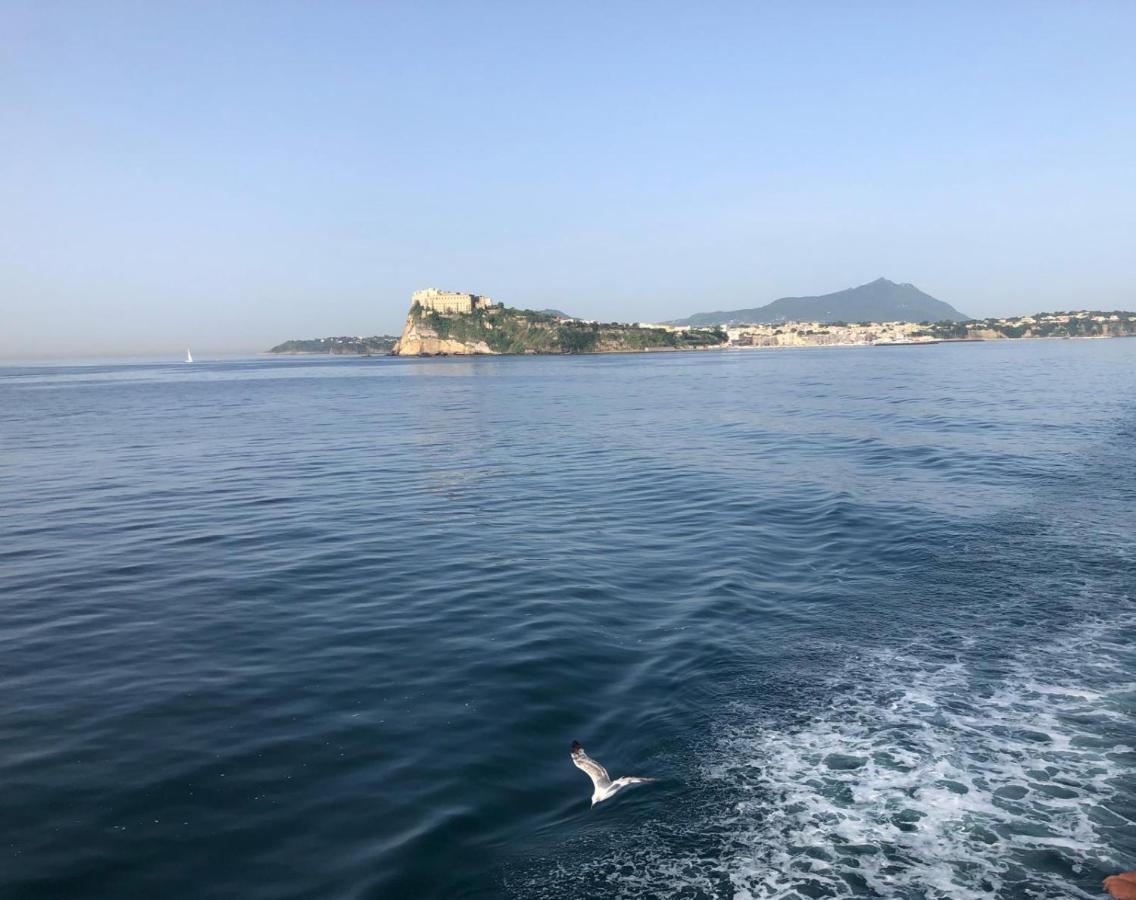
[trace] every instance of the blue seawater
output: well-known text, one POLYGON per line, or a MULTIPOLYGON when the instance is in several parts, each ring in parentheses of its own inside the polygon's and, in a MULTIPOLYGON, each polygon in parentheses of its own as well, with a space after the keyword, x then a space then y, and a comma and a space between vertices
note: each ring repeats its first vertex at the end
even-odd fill
POLYGON ((6 367, 0 370, 0 895, 5 897, 320 898, 528 898, 1097 897, 1103 875, 1136 865, 1136 341, 1101 340, 889 348, 447 360, 305 358, 174 364, 6 367), (613 772, 658 777, 591 810, 589 782, 567 756, 574 738, 613 772))

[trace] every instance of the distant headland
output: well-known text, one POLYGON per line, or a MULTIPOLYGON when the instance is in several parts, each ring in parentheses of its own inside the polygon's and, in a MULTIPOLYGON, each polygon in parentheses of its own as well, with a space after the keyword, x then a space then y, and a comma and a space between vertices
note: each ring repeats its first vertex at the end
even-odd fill
POLYGON ((270 348, 267 352, 275 354, 308 355, 313 354, 348 355, 385 355, 390 353, 399 338, 391 335, 365 336, 344 336, 310 339, 290 340, 270 348))
POLYGON ((1130 336, 1136 334, 1136 313, 1124 311, 1070 311, 977 320, 967 318, 953 308, 910 285, 883 280, 822 297, 786 298, 759 308, 697 314, 685 320, 663 323, 624 323, 583 320, 555 310, 534 310, 505 307, 480 294, 427 289, 415 291, 401 336, 344 337, 286 341, 267 352, 278 354, 395 355, 406 356, 568 354, 820 346, 886 346, 1011 339, 1130 336), (808 319, 784 319, 779 316, 802 312, 813 314, 808 319), (873 318, 846 314, 868 309, 881 314, 873 318), (934 313, 938 318, 915 318, 920 313, 934 313))

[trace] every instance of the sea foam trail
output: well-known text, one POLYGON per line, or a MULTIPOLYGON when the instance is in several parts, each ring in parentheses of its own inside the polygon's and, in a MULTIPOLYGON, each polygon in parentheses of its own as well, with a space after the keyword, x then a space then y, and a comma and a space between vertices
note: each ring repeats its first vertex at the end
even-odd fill
POLYGON ((1136 758, 1132 712, 1136 697, 1136 668, 1132 646, 1136 620, 1127 617, 1001 660, 970 647, 948 655, 927 645, 852 657, 819 691, 816 704, 791 719, 740 706, 704 756, 694 793, 703 812, 683 819, 684 835, 672 824, 659 822, 573 850, 546 882, 515 878, 511 886, 525 896, 611 895, 624 898, 663 897, 786 900, 821 897, 890 897, 924 900, 1098 897, 1101 877, 1121 867, 1131 868, 1136 821, 1122 791, 1136 758))
POLYGON ((1087 634, 1041 647, 1008 662, 1004 676, 993 680, 961 652, 956 662, 931 664, 918 647, 903 653, 880 653, 852 661, 829 696, 829 706, 807 723, 787 728, 761 721, 733 729, 723 740, 720 759, 706 774, 751 797, 737 802, 728 819, 736 830, 727 867, 736 897, 891 896, 918 898, 1097 896, 1082 887, 1121 862, 1108 856, 1110 831, 1136 827, 1115 795, 1121 780, 1131 775, 1131 705, 1135 688, 1130 653, 1120 639, 1131 623, 1092 627, 1087 634))

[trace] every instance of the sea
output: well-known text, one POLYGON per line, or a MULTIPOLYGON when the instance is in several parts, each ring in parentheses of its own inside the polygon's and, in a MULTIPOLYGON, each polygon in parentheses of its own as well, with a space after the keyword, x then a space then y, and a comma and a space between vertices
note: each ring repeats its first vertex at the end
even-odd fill
POLYGON ((0 893, 3 898, 824 898, 1098 898, 1102 877, 1136 863, 1136 339, 580 356, 422 359, 325 357, 4 366, 0 375, 0 893), (592 808, 590 782, 568 757, 574 739, 613 774, 655 777, 592 808))

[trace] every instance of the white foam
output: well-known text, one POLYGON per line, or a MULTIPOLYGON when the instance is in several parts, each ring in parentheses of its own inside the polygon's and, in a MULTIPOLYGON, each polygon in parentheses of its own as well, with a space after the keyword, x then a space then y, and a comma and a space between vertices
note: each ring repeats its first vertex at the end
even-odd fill
POLYGON ((735 808, 733 858, 727 863, 737 898, 786 898, 816 894, 967 898, 990 897, 1012 886, 1016 896, 1052 897, 1091 896, 1070 881, 1066 873, 1113 864, 1093 812, 1113 798, 1125 773, 1116 756, 1122 744, 1110 744, 1092 724, 1125 714, 1110 705, 1135 687, 1132 673, 1104 688, 1094 674, 1118 668, 1098 655, 1108 647, 1103 633, 1039 649, 1009 665, 1011 672, 992 687, 978 679, 964 662, 936 667, 917 654, 878 654, 849 663, 824 709, 804 724, 793 728, 741 709, 742 721, 723 736, 720 759, 706 774, 752 796, 735 808), (1046 865, 1038 866, 1032 857, 1046 850, 1046 865), (828 865, 815 866, 812 856, 826 857, 828 865))
POLYGON ((1078 635, 996 661, 1002 675, 992 678, 978 643, 965 646, 958 661, 943 665, 941 650, 872 653, 851 661, 827 684, 813 710, 800 710, 792 722, 760 708, 740 706, 709 748, 701 749, 700 811, 673 825, 653 820, 573 850, 571 865, 550 878, 547 872, 518 883, 516 895, 528 897, 592 896, 802 900, 807 897, 896 897, 908 900, 976 900, 983 897, 1096 900, 1100 876, 1127 863, 1115 849, 1134 825, 1122 812, 1132 801, 1127 739, 1132 742, 1131 710, 1136 674, 1127 645, 1115 637, 1136 619, 1085 627, 1078 635))

